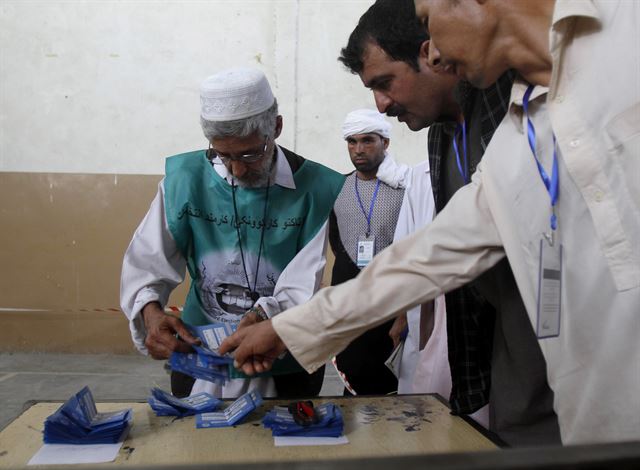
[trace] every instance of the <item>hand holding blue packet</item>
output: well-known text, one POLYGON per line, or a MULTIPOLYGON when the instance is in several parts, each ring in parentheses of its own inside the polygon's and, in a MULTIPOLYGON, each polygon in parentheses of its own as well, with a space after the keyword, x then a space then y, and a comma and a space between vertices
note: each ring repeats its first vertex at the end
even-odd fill
POLYGON ((202 341, 202 346, 196 346, 195 349, 201 354, 206 354, 216 358, 228 364, 232 362, 231 356, 221 356, 218 354, 218 350, 222 342, 236 331, 237 325, 229 323, 213 323, 208 325, 196 326, 188 326, 190 332, 202 341))
POLYGON ((229 375, 227 363, 222 363, 216 358, 207 354, 191 353, 185 353, 173 352, 169 360, 170 368, 175 371, 180 372, 195 378, 215 383, 224 384, 228 379, 229 375))
POLYGON ((199 346, 194 346, 196 353, 180 353, 176 352, 172 353, 169 362, 171 369, 185 374, 194 378, 216 383, 223 384, 229 379, 229 374, 228 365, 234 360, 229 356, 221 356, 216 352, 224 339, 232 334, 235 330, 235 325, 224 323, 214 323, 209 325, 197 326, 188 326, 189 331, 196 337, 200 339, 202 344, 199 346))

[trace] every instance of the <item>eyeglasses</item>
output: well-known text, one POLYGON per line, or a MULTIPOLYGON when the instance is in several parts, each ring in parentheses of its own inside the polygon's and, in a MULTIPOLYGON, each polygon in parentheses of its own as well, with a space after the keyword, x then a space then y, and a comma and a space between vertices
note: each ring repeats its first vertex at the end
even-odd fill
POLYGON ((265 135, 265 142, 262 151, 253 153, 249 153, 240 155, 230 155, 221 153, 210 146, 207 152, 207 156, 209 160, 213 160, 217 156, 223 163, 227 163, 231 161, 246 163, 252 163, 256 162, 260 160, 265 156, 267 149, 269 141, 269 137, 265 135))

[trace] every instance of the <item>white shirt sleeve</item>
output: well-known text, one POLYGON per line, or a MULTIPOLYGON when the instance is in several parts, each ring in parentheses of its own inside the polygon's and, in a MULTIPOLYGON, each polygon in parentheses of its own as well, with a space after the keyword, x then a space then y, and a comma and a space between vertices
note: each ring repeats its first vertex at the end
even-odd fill
POLYGON ((258 299, 257 304, 261 306, 270 318, 285 310, 304 303, 310 299, 319 288, 326 260, 325 255, 328 237, 328 219, 318 232, 296 255, 287 265, 277 280, 272 296, 258 299))
POLYGON ((398 312, 427 301, 442 293, 456 288, 470 281, 494 265, 505 256, 500 237, 484 194, 481 178, 481 162, 471 183, 458 191, 438 217, 426 227, 391 245, 377 255, 373 260, 356 278, 339 285, 321 290, 307 303, 276 316, 273 320, 273 327, 298 361, 307 371, 312 372, 346 347, 349 342, 367 330, 391 318, 398 312))
POLYGON ((419 164, 413 169, 409 186, 405 190, 396 228, 394 235, 394 242, 404 238, 418 229, 423 227, 431 222, 434 216, 434 211, 435 207, 433 197, 428 162, 428 160, 419 164))
POLYGON ((164 180, 159 183, 157 195, 152 202, 149 210, 134 234, 124 256, 121 278, 120 296, 121 308, 129 319, 132 338, 137 349, 147 355, 144 343, 146 332, 141 313, 142 308, 149 302, 158 301, 163 308, 167 303, 171 292, 179 284, 184 281, 185 275, 186 261, 180 253, 168 227, 164 206, 164 180))

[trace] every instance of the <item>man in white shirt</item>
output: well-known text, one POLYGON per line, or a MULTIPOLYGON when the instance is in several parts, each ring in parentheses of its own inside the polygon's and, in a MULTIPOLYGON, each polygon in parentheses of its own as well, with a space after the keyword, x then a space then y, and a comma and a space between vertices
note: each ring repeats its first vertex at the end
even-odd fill
POLYGON ((392 316, 395 312, 473 279, 507 255, 547 364, 547 371, 564 444, 640 439, 640 343, 636 340, 640 329, 640 202, 638 179, 640 172, 640 58, 637 26, 640 22, 640 3, 619 1, 493 2, 435 2, 419 1, 418 12, 427 16, 439 66, 447 67, 483 87, 509 67, 515 68, 527 82, 514 83, 508 115, 499 127, 470 185, 462 188, 430 226, 384 251, 353 281, 319 293, 311 302, 286 313, 274 321, 250 328, 227 342, 226 349, 246 340, 236 351, 236 361, 248 372, 268 368, 275 354, 287 347, 308 371, 320 366, 326 355, 341 349, 351 336, 392 316), (534 153, 548 178, 544 184, 534 153), (476 54, 475 40, 487 54, 476 54), (469 47, 455 47, 458 38, 469 47), (631 54, 619 45, 624 44, 635 50, 631 54))
MULTIPOLYGON (((447 293, 436 299, 435 315, 427 309, 434 303, 415 307, 408 312, 409 332, 403 349, 398 393, 437 392, 448 399, 453 414, 470 414, 511 446, 560 444, 560 434, 553 408, 553 395, 547 382, 545 361, 532 328, 508 261, 504 259, 471 283, 447 293)), ((421 228, 432 220, 434 211, 440 212, 458 189, 466 184, 480 161, 496 129, 507 112, 514 74, 511 70, 505 73, 490 87, 480 90, 451 75, 434 72, 428 65, 429 36, 417 17, 413 0, 377 0, 360 19, 339 59, 371 89, 379 111, 394 115, 414 130, 429 126, 427 146, 430 161, 413 171, 413 180, 406 192, 396 231, 398 240, 421 228), (429 120, 437 115, 437 122, 429 120)), ((398 315, 396 325, 405 317, 398 315)))
MULTIPOLYGON (((205 80, 201 88, 201 125, 210 148, 167 158, 165 176, 148 213, 136 231, 124 257, 121 286, 121 306, 129 319, 133 339, 137 348, 157 359, 167 358, 174 351, 187 352, 196 340, 183 325, 218 323, 242 326, 265 320, 309 299, 318 288, 324 266, 329 213, 344 181, 343 176, 323 166, 299 156, 275 143, 282 129, 282 118, 267 80, 261 70, 238 68, 223 71, 205 80), (186 267, 192 281, 181 319, 164 313, 163 309, 173 288, 184 280, 186 267)), ((266 396, 309 396, 319 393, 323 376, 322 371, 310 376, 293 361, 282 360, 280 374, 251 379, 234 377, 223 386, 199 380, 194 384, 184 375, 172 374, 172 388, 181 395, 205 390, 217 396, 232 397, 256 389, 266 396)))
MULTIPOLYGON (((356 170, 347 175, 330 217, 329 238, 335 261, 332 272, 331 285, 337 285, 357 276, 376 254, 392 243, 407 182, 410 177, 410 167, 396 163, 387 150, 390 140, 391 125, 378 110, 358 109, 347 114, 342 129, 350 159, 356 170)), ((392 393, 398 391, 398 379, 385 364, 394 348, 399 343, 403 327, 398 331, 391 328, 395 321, 391 320, 364 333, 352 341, 346 349, 336 356, 334 363, 346 385, 345 394, 371 395, 392 393)))

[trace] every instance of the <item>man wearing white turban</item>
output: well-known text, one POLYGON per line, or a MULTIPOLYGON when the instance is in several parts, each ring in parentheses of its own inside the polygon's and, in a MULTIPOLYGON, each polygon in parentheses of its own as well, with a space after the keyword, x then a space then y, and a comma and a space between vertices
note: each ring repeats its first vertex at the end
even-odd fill
MULTIPOLYGON (((324 254, 329 214, 344 181, 343 176, 317 163, 307 160, 276 144, 282 128, 282 117, 265 75, 257 69, 236 68, 223 71, 205 80, 200 88, 201 124, 209 148, 171 157, 166 160, 166 174, 148 213, 136 231, 124 257, 121 285, 121 306, 129 320, 133 340, 139 351, 164 360, 174 352, 189 352, 196 341, 184 325, 200 325, 221 322, 241 327, 271 318, 284 310, 307 301, 318 288, 325 262, 324 254), (185 267, 192 281, 181 319, 163 312, 170 293, 185 277, 185 267)), ((231 378, 224 386, 201 380, 194 381, 183 374, 172 372, 172 390, 179 396, 205 391, 220 397, 234 397, 255 389, 267 396, 290 397, 316 395, 321 387, 324 370, 309 376, 290 356, 282 359, 280 372, 251 379, 232 369, 231 378)))
MULTIPOLYGON (((356 170, 347 175, 344 185, 336 200, 330 219, 329 240, 336 260, 333 268, 331 285, 336 285, 355 277, 375 254, 391 244, 403 198, 406 182, 410 177, 410 167, 396 163, 387 152, 391 128, 391 124, 377 111, 369 109, 358 109, 347 114, 342 128, 349 155, 356 170)), ((401 331, 391 331, 393 319, 368 331, 350 343, 348 347, 335 358, 334 362, 346 386, 345 394, 386 394, 397 390, 397 378, 384 364, 399 339, 401 331)))

